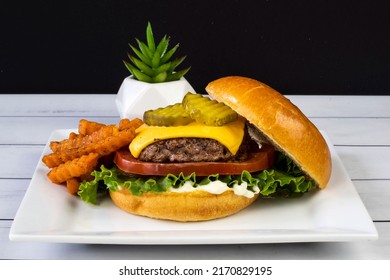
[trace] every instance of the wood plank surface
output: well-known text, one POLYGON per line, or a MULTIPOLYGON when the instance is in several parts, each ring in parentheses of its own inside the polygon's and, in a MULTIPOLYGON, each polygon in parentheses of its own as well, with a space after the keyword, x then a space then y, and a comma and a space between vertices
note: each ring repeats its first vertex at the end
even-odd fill
POLYGON ((235 258, 246 259, 390 259, 390 96, 288 96, 311 120, 318 128, 324 131, 332 143, 379 232, 379 239, 375 241, 346 242, 338 243, 302 243, 280 244, 188 246, 125 246, 13 242, 9 240, 8 235, 14 217, 27 189, 36 166, 40 159, 45 145, 51 133, 57 129, 76 128, 80 117, 108 124, 118 122, 119 118, 115 105, 115 95, 74 95, 47 94, 43 95, 0 95, 0 158, 0 259, 116 259, 120 258, 135 259, 149 258, 178 259, 230 259, 235 258))

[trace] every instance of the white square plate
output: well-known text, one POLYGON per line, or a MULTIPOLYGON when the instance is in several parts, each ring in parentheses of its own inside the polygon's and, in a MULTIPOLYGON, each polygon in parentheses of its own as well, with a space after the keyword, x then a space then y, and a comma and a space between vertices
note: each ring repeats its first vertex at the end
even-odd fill
MULTIPOLYGON (((32 241, 76 243, 125 244, 219 244, 309 242, 352 241, 377 239, 378 235, 374 225, 333 146, 325 135, 331 151, 333 166, 332 176, 328 186, 325 190, 311 192, 298 199, 273 199, 259 200, 239 213, 229 217, 205 222, 183 223, 150 219, 129 214, 119 209, 107 198, 98 206, 87 205, 77 197, 68 194, 66 188, 51 183, 46 176, 48 169, 40 160, 38 164, 28 189, 15 217, 9 236, 12 241, 32 241)), ((51 141, 65 139, 71 130, 58 130, 53 132, 42 154, 51 153, 48 145, 51 141)))

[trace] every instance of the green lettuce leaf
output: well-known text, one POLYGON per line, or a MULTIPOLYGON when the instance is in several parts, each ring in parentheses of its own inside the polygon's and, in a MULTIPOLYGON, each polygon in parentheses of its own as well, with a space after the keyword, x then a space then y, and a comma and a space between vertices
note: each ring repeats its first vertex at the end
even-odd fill
POLYGON ((205 177, 197 177, 195 173, 186 176, 181 173, 177 176, 172 174, 162 177, 150 177, 133 175, 124 173, 116 167, 108 169, 101 165, 100 171, 96 170, 91 174, 96 178, 89 182, 85 181, 81 183, 78 194, 84 202, 92 204, 97 204, 99 194, 108 192, 106 190, 115 191, 119 189, 126 188, 134 195, 140 195, 146 192, 151 192, 155 193, 164 192, 170 187, 179 188, 184 185, 187 181, 191 181, 194 186, 204 185, 217 180, 221 181, 232 187, 236 184, 246 183, 248 190, 255 192, 258 188, 260 191, 260 195, 264 197, 292 197, 299 196, 315 187, 315 183, 306 177, 304 173, 296 166, 292 160, 280 153, 279 153, 273 169, 265 170, 252 174, 247 171, 243 171, 241 175, 228 175, 224 176, 216 174, 205 177))

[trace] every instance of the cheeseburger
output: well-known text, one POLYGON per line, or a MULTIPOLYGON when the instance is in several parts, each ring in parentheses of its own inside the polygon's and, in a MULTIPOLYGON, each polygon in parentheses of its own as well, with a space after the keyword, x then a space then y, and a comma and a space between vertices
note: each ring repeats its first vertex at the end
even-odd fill
POLYGON ((259 198, 276 197, 296 197, 314 189, 325 189, 331 174, 331 156, 326 142, 318 130, 302 112, 285 97, 270 87, 256 80, 237 76, 231 76, 216 80, 208 84, 206 88, 209 97, 188 93, 181 103, 145 112, 143 125, 137 129, 135 137, 128 148, 117 151, 114 160, 115 166, 111 168, 101 167, 101 171, 94 171, 95 180, 83 184, 80 196, 100 189, 101 183, 108 189, 112 200, 118 207, 130 213, 153 218, 180 221, 196 221, 209 220, 229 216, 245 208, 259 198))

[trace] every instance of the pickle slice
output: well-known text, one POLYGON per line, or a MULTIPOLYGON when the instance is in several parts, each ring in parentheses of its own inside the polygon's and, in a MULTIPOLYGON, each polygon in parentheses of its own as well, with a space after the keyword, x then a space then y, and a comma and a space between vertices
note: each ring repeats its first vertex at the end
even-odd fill
POLYGON ((229 107, 224 104, 198 94, 187 93, 183 99, 182 103, 184 108, 190 116, 192 118, 198 122, 200 122, 210 126, 222 126, 226 124, 237 120, 238 116, 236 112, 229 107))
POLYGON ((176 104, 161 108, 144 112, 143 120, 147 125, 156 126, 177 126, 189 124, 189 123, 194 121, 186 111, 182 105, 182 103, 176 103, 176 104))

